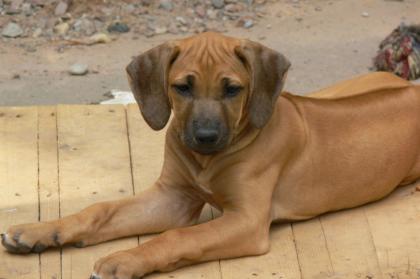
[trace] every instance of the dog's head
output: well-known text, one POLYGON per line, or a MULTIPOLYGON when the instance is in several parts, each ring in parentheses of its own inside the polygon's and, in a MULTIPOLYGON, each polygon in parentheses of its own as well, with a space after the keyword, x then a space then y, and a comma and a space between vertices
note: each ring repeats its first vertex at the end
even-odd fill
POLYGON ((258 128, 262 128, 268 121, 272 113, 274 104, 282 89, 290 62, 281 54, 255 42, 228 37, 215 33, 204 33, 186 39, 164 43, 136 57, 126 68, 131 88, 138 103, 143 116, 150 127, 156 130, 162 129, 168 121, 172 109, 174 113, 175 125, 184 144, 193 150, 202 154, 210 154, 221 150, 231 143, 240 128, 245 127, 247 122, 258 128))

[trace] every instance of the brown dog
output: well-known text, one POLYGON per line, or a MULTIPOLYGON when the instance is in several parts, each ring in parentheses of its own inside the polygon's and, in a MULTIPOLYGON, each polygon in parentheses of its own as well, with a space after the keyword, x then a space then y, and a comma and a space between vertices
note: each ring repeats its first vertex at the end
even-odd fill
POLYGON ((164 271, 203 261, 267 253, 269 246, 269 226, 274 221, 307 219, 329 211, 358 206, 384 197, 399 185, 411 183, 420 177, 420 88, 390 74, 381 73, 373 74, 342 83, 314 94, 315 99, 284 94, 279 97, 290 64, 284 56, 257 43, 227 37, 213 33, 205 33, 187 39, 165 43, 139 56, 127 67, 130 83, 145 120, 154 130, 163 129, 173 111, 173 119, 167 132, 164 164, 160 178, 150 189, 135 197, 123 200, 96 204, 77 214, 52 222, 14 226, 2 235, 2 243, 9 251, 17 253, 40 252, 50 246, 60 246, 68 243, 84 246, 126 236, 165 231, 159 236, 133 249, 116 253, 101 259, 96 263, 92 277, 106 279, 114 278, 123 279, 138 277, 156 270, 164 271), (206 202, 224 211, 222 216, 209 222, 193 226, 206 202))

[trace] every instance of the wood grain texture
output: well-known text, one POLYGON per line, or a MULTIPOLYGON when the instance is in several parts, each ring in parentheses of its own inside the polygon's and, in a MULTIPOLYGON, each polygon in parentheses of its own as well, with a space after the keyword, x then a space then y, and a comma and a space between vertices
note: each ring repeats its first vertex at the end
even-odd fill
MULTIPOLYGON (((38 107, 38 129, 39 181, 39 195, 40 221, 50 221, 60 218, 60 210, 58 177, 57 136, 57 128, 56 107, 38 107)), ((57 249, 46 251, 46 252, 40 255, 40 269, 41 279, 61 279, 61 251, 57 249)))
MULTIPOLYGON (((132 186, 129 150, 124 106, 58 106, 58 113, 59 178, 62 216, 74 213, 96 202, 121 198, 133 195, 132 186)), ((121 240, 113 241, 82 249, 70 248, 63 249, 62 262, 63 278, 88 278, 93 269, 94 264, 99 258, 119 250, 128 249, 137 246, 137 238, 128 238, 121 240)))
MULTIPOLYGON (((39 217, 38 198, 38 149, 37 145, 38 129, 38 113, 36 107, 21 108, 17 107, 11 107, 9 108, 0 108, 0 187, 1 191, 0 198, 0 231, 3 232, 10 226, 20 223, 37 222, 39 217)), ((34 254, 22 257, 6 253, 2 247, 0 250, 0 278, 27 279, 39 278, 39 256, 34 254)))
MULTIPOLYGON (((76 106, 9 108, 0 108, 0 231, 4 231, 12 224, 50 220, 73 213, 96 202, 126 197, 140 192, 151 185, 159 175, 163 159, 164 131, 154 132, 147 126, 135 105, 117 106, 76 106)), ((225 278, 292 278, 343 278, 382 278, 386 279, 405 278, 420 278, 420 193, 411 185, 399 189, 386 199, 357 209, 347 210, 292 224, 273 225, 271 231, 271 252, 262 256, 210 262, 185 268, 169 273, 156 273, 146 278, 225 278)), ((61 259, 59 250, 53 250, 41 255, 18 256, 10 255, 0 248, 0 278, 15 279, 88 278, 96 260, 115 251, 138 246, 138 237, 133 237, 82 249, 64 248, 61 259)), ((204 222, 221 215, 206 206, 200 221, 204 222)), ((146 241, 154 236, 142 236, 140 242, 146 241)))

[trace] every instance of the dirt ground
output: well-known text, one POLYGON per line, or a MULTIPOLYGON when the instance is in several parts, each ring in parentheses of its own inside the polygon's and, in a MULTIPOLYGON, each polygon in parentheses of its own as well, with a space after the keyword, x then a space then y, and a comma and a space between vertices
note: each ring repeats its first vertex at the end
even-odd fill
MULTIPOLYGON (((248 38, 262 43, 285 54, 292 63, 285 90, 298 94, 305 94, 344 79, 368 72, 380 41, 401 23, 420 23, 420 0, 414 0, 327 0, 282 0, 268 3, 269 13, 251 28, 229 28, 227 35, 248 38)), ((150 38, 135 36, 130 32, 119 36, 117 40, 110 43, 87 46, 73 46, 61 52, 57 51, 57 42, 40 41, 32 38, 19 38, 0 41, 0 106, 65 104, 76 103, 95 103, 107 99, 106 93, 113 89, 128 90, 124 68, 133 56, 167 40, 183 37, 179 35, 161 35, 150 38), (84 76, 72 76, 68 74, 69 66, 77 62, 89 64, 90 72, 84 76)))

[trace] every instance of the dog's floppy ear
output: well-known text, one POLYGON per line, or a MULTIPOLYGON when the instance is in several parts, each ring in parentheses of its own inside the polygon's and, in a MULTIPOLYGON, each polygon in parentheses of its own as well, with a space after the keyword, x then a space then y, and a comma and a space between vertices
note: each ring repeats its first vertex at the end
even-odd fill
POLYGON ((283 87, 287 72, 290 66, 290 62, 281 54, 258 43, 247 40, 243 40, 241 45, 236 47, 235 50, 236 55, 241 59, 248 69, 251 75, 250 84, 251 97, 249 104, 249 112, 250 122, 257 128, 262 128, 268 121, 272 113, 275 102, 283 87))
POLYGON ((167 93, 167 82, 169 69, 179 52, 179 48, 172 42, 168 42, 158 46, 134 58, 132 62, 126 67, 129 83, 144 119, 152 129, 157 130, 164 128, 168 121, 171 113, 171 109, 167 93))

